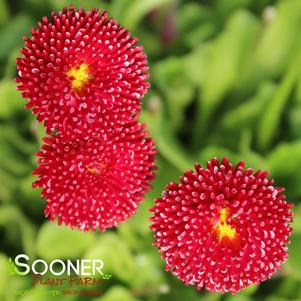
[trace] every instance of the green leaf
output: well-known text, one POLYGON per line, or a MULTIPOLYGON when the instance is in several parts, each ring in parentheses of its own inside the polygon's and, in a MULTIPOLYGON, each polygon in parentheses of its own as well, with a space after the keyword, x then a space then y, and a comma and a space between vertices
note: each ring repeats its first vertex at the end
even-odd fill
POLYGON ((155 9, 171 3, 171 0, 133 0, 128 3, 128 4, 124 11, 122 18, 120 21, 127 29, 132 30, 136 28, 137 28, 139 23, 146 14, 155 9))
POLYGON ((216 30, 216 26, 213 24, 209 22, 208 22, 201 25, 200 25, 192 30, 186 35, 184 36, 184 40, 186 43, 190 48, 194 48, 199 45, 203 42, 205 41, 214 34, 216 30))
POLYGON ((201 82, 201 89, 199 99, 199 105, 194 137, 196 146, 200 144, 195 140, 206 131, 206 128, 214 110, 221 102, 224 97, 234 85, 239 78, 240 70, 245 60, 256 37, 258 30, 258 22, 248 11, 239 10, 232 15, 227 22, 225 31, 212 42, 207 44, 207 54, 205 70, 205 75, 201 82))
POLYGON ((261 38, 256 51, 256 55, 260 64, 271 74, 278 74, 286 69, 287 64, 289 64, 291 60, 291 56, 294 54, 295 48, 299 43, 298 39, 295 38, 299 33, 299 29, 301 25, 301 2, 298 0, 292 0, 288 1, 279 1, 276 7, 276 16, 264 31, 261 38))
POLYGON ((0 253, 0 265, 1 269, 0 278, 0 298, 1 300, 5 300, 5 297, 7 293, 7 288, 11 279, 10 280, 10 276, 9 269, 5 268, 7 267, 8 258, 4 254, 0 253))
POLYGON ((139 295, 143 295, 143 292, 147 292, 150 294, 154 294, 159 293, 160 287, 163 282, 164 284, 164 275, 163 277, 164 270, 158 263, 156 259, 150 254, 145 253, 141 253, 136 256, 135 260, 137 271, 134 276, 131 280, 130 285, 135 291, 140 292, 139 295))
POLYGON ((289 143, 285 143, 281 144, 274 149, 267 157, 266 161, 269 166, 269 170, 273 178, 277 179, 277 185, 281 184, 280 185, 286 188, 289 196, 299 196, 301 192, 300 182, 301 180, 301 172, 300 168, 301 164, 301 159, 300 155, 301 151, 301 140, 295 142, 289 143))
POLYGON ((301 139, 301 105, 295 105, 291 107, 290 108, 289 114, 290 130, 294 138, 301 139))
POLYGON ((156 108, 156 112, 146 111, 141 112, 141 120, 147 124, 151 136, 155 138, 156 146, 162 156, 175 167, 182 171, 191 167, 194 162, 193 158, 189 158, 185 151, 177 140, 175 136, 171 126, 165 118, 163 114, 162 105, 160 98, 154 97, 150 101, 154 101, 156 108))
POLYGON ((1 133, 0 136, 0 163, 1 169, 5 170, 11 174, 18 176, 23 176, 27 174, 31 170, 32 166, 29 165, 25 157, 20 154, 6 139, 5 137, 1 137, 1 133))
POLYGON ((243 290, 241 293, 241 295, 245 295, 249 296, 252 295, 258 290, 259 286, 254 284, 251 285, 243 290))
POLYGON ((18 111, 23 110, 25 103, 24 99, 21 97, 20 92, 16 91, 16 84, 11 80, 2 80, 0 83, 0 118, 5 119, 11 117, 12 115, 18 111))
POLYGON ((41 192, 40 189, 34 189, 32 188, 32 184, 36 179, 36 177, 30 174, 31 175, 29 175, 21 181, 21 183, 20 187, 21 191, 28 201, 32 200, 30 207, 33 207, 33 204, 37 202, 37 201, 41 201, 40 192, 41 192))
POLYGON ((10 19, 10 22, 7 22, 5 26, 1 29, 0 34, 1 45, 0 52, 0 59, 3 59, 7 57, 12 50, 19 47, 23 44, 22 37, 25 35, 29 34, 30 29, 32 25, 32 21, 30 17, 28 15, 24 15, 20 14, 10 19))
POLYGON ((299 286, 300 288, 300 282, 290 275, 287 275, 279 284, 276 288, 275 291, 275 295, 286 298, 290 300, 294 299, 295 296, 296 298, 296 291, 297 293, 299 286))
POLYGON ((301 103, 301 71, 298 77, 296 89, 295 94, 295 98, 298 105, 300 105, 301 103))
POLYGON ((252 301, 252 299, 248 296, 243 295, 239 293, 240 294, 238 294, 234 296, 228 296, 226 299, 226 301, 252 301))
POLYGON ((299 29, 301 25, 301 2, 298 0, 293 0, 289 1, 279 1, 275 7, 275 17, 261 28, 261 36, 258 36, 258 42, 244 69, 240 75, 240 79, 237 83, 236 89, 242 94, 245 95, 251 91, 263 80, 269 78, 275 78, 280 76, 287 68, 290 63, 299 43, 299 39, 296 39, 299 33, 299 29))
MULTIPOLYGON (((178 16, 176 20, 180 38, 182 38, 185 44, 192 49, 199 45, 208 38, 213 35, 216 30, 216 25, 212 21, 212 11, 205 6, 198 3, 186 3, 181 7, 179 9, 178 16)), ((200 69, 200 67, 196 68, 196 69, 200 69)), ((193 68, 189 70, 195 69, 193 68)))
POLYGON ((1 26, 6 23, 9 17, 9 11, 5 0, 0 0, 0 26, 1 26))
POLYGON ((152 205, 152 201, 148 198, 142 202, 139 206, 137 213, 129 220, 125 223, 121 224, 118 228, 118 232, 122 238, 126 241, 130 247, 140 250, 146 248, 145 244, 151 244, 152 240, 149 229, 150 224, 149 219, 151 215, 149 210, 152 205), (140 240, 143 236, 143 242, 140 240))
POLYGON ((100 237, 98 241, 94 243, 92 247, 84 254, 83 258, 90 259, 99 259, 103 260, 104 264, 103 272, 107 274, 111 274, 113 278, 117 277, 125 282, 130 282, 134 275, 136 271, 136 267, 134 258, 126 242, 120 239, 116 234, 112 233, 105 233, 100 237))
POLYGON ((135 298, 128 289, 125 288, 120 286, 115 286, 111 288, 104 294, 105 295, 98 298, 93 299, 92 301, 139 301, 139 299, 135 298))
POLYGON ((10 145, 19 153, 26 156, 31 155, 36 151, 36 144, 32 142, 26 137, 22 136, 20 132, 18 132, 17 128, 12 127, 8 125, 8 126, 3 125, 5 126, 0 126, 0 135, 1 139, 3 139, 10 145))
POLYGON ((11 277, 12 276, 16 275, 15 266, 15 265, 10 257, 8 260, 8 266, 11 277))
POLYGON ((189 3, 184 3, 179 9, 179 11, 177 19, 177 26, 179 30, 182 34, 186 34, 191 30, 195 28, 202 23, 207 21, 210 20, 212 12, 205 6, 199 3, 193 2, 187 2, 189 3))
POLYGON ((265 301, 295 301, 290 299, 288 299, 276 296, 270 296, 266 298, 265 301))
POLYGON ((225 156, 227 156, 232 163, 235 159, 236 161, 236 154, 228 149, 226 148, 215 146, 208 146, 201 151, 199 155, 199 159, 198 162, 205 166, 206 162, 212 158, 215 157, 219 158, 220 160, 225 156))
POLYGON ((164 95, 168 105, 168 112, 171 118, 171 122, 176 128, 183 123, 184 113, 185 109, 189 103, 191 103, 194 92, 195 87, 192 81, 186 76, 186 72, 184 58, 170 57, 154 66, 152 73, 154 80, 159 89, 164 95))
POLYGON ((17 207, 10 205, 6 205, 1 207, 0 208, 0 225, 4 226, 7 228, 18 226, 17 227, 20 233, 20 238, 23 244, 24 251, 29 257, 34 258, 35 254, 34 241, 36 232, 34 227, 17 207))
POLYGON ((122 17, 125 11, 129 5, 132 0, 119 0, 117 1, 112 1, 110 8, 111 13, 114 18, 120 22, 122 21, 122 17))
POLYGON ((290 276, 293 277, 298 280, 301 281, 301 266, 300 255, 301 235, 299 234, 293 234, 291 237, 291 243, 289 246, 289 256, 287 261, 285 265, 285 267, 290 276))
POLYGON ((292 227, 294 231, 294 233, 299 234, 301 234, 301 204, 297 204, 299 205, 295 205, 295 207, 293 209, 294 214, 293 219, 292 227))
POLYGON ((41 257, 49 261, 57 258, 64 259, 77 259, 88 249, 95 243, 95 234, 92 232, 81 232, 78 230, 72 230, 68 227, 64 226, 58 226, 56 222, 46 222, 40 229, 38 234, 36 246, 37 252, 41 257))
POLYGON ((37 218, 41 219, 44 215, 44 213, 45 201, 41 199, 41 189, 34 188, 33 190, 32 184, 36 179, 37 178, 31 175, 29 175, 19 181, 19 186, 21 194, 19 202, 19 205, 23 207, 25 211, 29 214, 31 218, 37 218))
POLYGON ((221 121, 221 127, 229 130, 236 131, 241 131, 242 128, 251 127, 258 119, 262 113, 263 109, 266 104, 273 96, 275 92, 276 86, 273 82, 263 82, 258 88, 256 95, 250 99, 243 102, 242 104, 227 112, 221 121))
POLYGON ((215 3, 215 8, 219 15, 220 16, 225 17, 231 13, 232 12, 240 8, 243 8, 248 6, 251 4, 251 0, 217 0, 215 3))
POLYGON ((10 202, 14 198, 16 187, 17 189, 17 181, 15 177, 13 176, 8 172, 7 171, 0 168, 0 184, 1 182, 0 189, 0 202, 10 202))
POLYGON ((77 8, 81 7, 87 10, 90 10, 94 8, 98 8, 102 10, 102 11, 107 9, 107 3, 104 2, 106 1, 100 0, 84 0, 86 1, 78 0, 48 0, 49 3, 53 10, 60 10, 64 7, 70 7, 72 4, 77 8))
POLYGON ((202 46, 201 46, 194 48, 194 50, 183 58, 183 62, 185 69, 185 75, 189 81, 195 85, 197 87, 199 87, 201 81, 203 81, 206 76, 206 72, 205 68, 207 63, 207 48, 202 46))
POLYGON ((257 142, 260 149, 265 150, 270 146, 274 138, 277 136, 277 132, 279 128, 281 119, 285 106, 289 99, 289 96, 295 84, 300 71, 301 61, 300 49, 298 49, 295 56, 294 56, 286 73, 281 83, 278 88, 275 92, 275 96, 271 98, 267 104, 263 114, 261 116, 258 127, 257 142))

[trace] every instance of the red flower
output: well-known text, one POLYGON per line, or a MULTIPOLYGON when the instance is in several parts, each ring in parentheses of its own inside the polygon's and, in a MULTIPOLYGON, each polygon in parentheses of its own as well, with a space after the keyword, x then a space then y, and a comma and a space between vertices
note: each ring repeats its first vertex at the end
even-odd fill
POLYGON ((20 50, 24 56, 16 61, 19 72, 19 90, 23 91, 22 96, 29 99, 26 108, 32 108, 39 121, 44 121, 49 134, 55 129, 61 133, 73 138, 82 134, 89 137, 100 128, 114 128, 118 125, 122 126, 131 118, 132 114, 140 111, 141 100, 150 84, 145 80, 148 78, 146 57, 141 46, 136 45, 137 39, 130 37, 130 33, 114 20, 107 18, 107 13, 95 9, 87 13, 82 9, 75 10, 72 5, 69 10, 65 8, 62 12, 52 13, 50 21, 46 16, 38 24, 38 29, 32 29, 32 38, 24 37, 26 47, 20 50))
POLYGON ((143 199, 144 195, 151 187, 149 183, 154 177, 155 164, 154 159, 155 152, 153 140, 146 137, 147 132, 143 130, 145 126, 133 120, 118 132, 104 140, 96 139, 83 140, 79 139, 72 142, 66 141, 59 136, 52 136, 44 139, 46 143, 42 148, 42 152, 38 153, 39 158, 39 166, 34 173, 39 175, 39 179, 34 183, 34 187, 43 187, 42 196, 48 199, 45 214, 52 222, 58 215, 58 223, 69 225, 73 228, 77 226, 80 230, 86 230, 99 228, 103 231, 107 228, 116 226, 118 222, 123 221, 135 213, 138 205, 143 199))
POLYGON ((180 184, 170 183, 160 199, 156 199, 156 206, 151 209, 154 213, 151 228, 154 232, 155 242, 167 264, 166 268, 187 284, 196 285, 198 289, 205 288, 214 292, 230 292, 235 293, 253 283, 257 284, 269 278, 281 265, 287 258, 287 248, 288 238, 292 230, 289 224, 292 220, 291 204, 286 203, 283 189, 272 186, 274 181, 267 179, 267 172, 259 171, 254 174, 251 168, 244 170, 244 162, 239 162, 234 169, 225 157, 219 166, 219 161, 215 158, 208 162, 206 169, 197 164, 195 166, 196 172, 188 171, 180 179, 180 184))

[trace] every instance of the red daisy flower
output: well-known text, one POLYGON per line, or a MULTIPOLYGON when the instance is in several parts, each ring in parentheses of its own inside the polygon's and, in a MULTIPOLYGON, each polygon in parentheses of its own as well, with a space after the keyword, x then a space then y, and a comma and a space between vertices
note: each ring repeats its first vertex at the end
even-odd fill
POLYGON ((43 188, 41 196, 47 198, 45 214, 52 222, 58 216, 58 223, 69 225, 73 228, 77 226, 80 230, 86 230, 99 228, 103 231, 107 228, 116 226, 118 222, 123 221, 135 213, 138 205, 143 199, 144 195, 150 188, 150 182, 154 177, 155 164, 154 160, 155 150, 153 140, 146 137, 148 132, 144 131, 144 126, 134 119, 120 131, 106 139, 94 139, 66 141, 59 136, 53 136, 43 139, 46 143, 39 154, 39 166, 33 173, 39 175, 39 179, 34 183, 34 187, 43 188))
POLYGON ((292 220, 291 204, 286 203, 282 188, 277 188, 273 186, 274 181, 267 179, 268 172, 259 171, 254 174, 251 168, 244 170, 244 163, 240 161, 234 169, 225 157, 219 166, 219 161, 215 158, 207 163, 207 168, 202 168, 199 164, 195 165, 195 172, 191 171, 186 172, 180 179, 180 184, 173 183, 167 184, 167 190, 160 199, 156 199, 156 205, 151 209, 154 213, 151 229, 154 231, 155 243, 166 262, 166 270, 169 270, 186 284, 196 285, 197 289, 205 288, 214 292, 230 292, 235 293, 253 283, 257 284, 271 276, 287 258, 287 248, 288 238, 292 230, 289 224, 292 220))
POLYGON ((62 12, 52 13, 50 21, 46 16, 38 24, 38 29, 31 29, 32 38, 25 37, 25 48, 20 49, 24 57, 17 59, 19 90, 23 91, 22 96, 29 99, 26 108, 32 108, 33 113, 38 113, 38 121, 44 121, 49 134, 55 129, 74 138, 81 134, 89 136, 100 128, 110 128, 125 124, 133 114, 140 111, 141 99, 149 88, 146 56, 142 51, 142 46, 137 46, 137 39, 130 37, 130 33, 114 20, 107 17, 107 12, 102 13, 96 9, 86 13, 82 8, 75 10, 72 5, 69 10, 65 7, 62 12))

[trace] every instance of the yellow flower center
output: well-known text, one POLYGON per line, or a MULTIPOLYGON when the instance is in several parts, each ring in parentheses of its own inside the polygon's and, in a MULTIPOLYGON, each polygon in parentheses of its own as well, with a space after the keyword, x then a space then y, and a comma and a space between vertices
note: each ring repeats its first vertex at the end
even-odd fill
POLYGON ((236 237, 236 229, 232 226, 227 223, 227 221, 229 214, 229 209, 227 208, 223 208, 219 210, 218 215, 218 220, 214 219, 213 222, 213 229, 217 235, 219 242, 224 238, 226 237, 232 240, 236 237))
POLYGON ((68 70, 67 75, 71 82, 72 88, 75 90, 81 90, 86 83, 91 79, 91 75, 89 73, 89 65, 85 63, 83 63, 79 66, 75 66, 68 70))
POLYGON ((86 166, 86 170, 90 173, 93 174, 98 175, 98 176, 102 174, 102 173, 106 167, 106 165, 102 162, 100 162, 96 164, 90 164, 86 166))

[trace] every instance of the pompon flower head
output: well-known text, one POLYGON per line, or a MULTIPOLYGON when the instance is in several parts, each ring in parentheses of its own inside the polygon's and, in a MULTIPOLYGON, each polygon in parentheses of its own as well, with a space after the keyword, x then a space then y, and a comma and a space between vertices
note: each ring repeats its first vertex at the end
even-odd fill
POLYGON ((254 174, 252 168, 244 169, 244 163, 240 162, 234 168, 229 162, 227 158, 222 159, 221 165, 215 157, 207 163, 207 168, 202 168, 199 164, 195 164, 195 171, 188 171, 180 179, 180 184, 172 183, 168 184, 162 198, 156 199, 156 205, 151 209, 153 213, 151 229, 154 231, 155 243, 166 262, 166 270, 169 270, 186 284, 196 285, 197 289, 205 288, 214 292, 237 292, 253 283, 257 284, 269 278, 281 265, 288 258, 287 245, 292 228, 288 225, 292 220, 291 204, 286 203, 282 188, 277 188, 273 186, 274 181, 267 179, 268 172, 259 171, 254 174))
POLYGON ((17 59, 19 90, 23 91, 22 96, 29 99, 26 108, 32 108, 33 113, 38 113, 38 121, 44 121, 49 134, 55 129, 63 134, 76 139, 79 135, 90 137, 99 128, 105 128, 109 129, 124 125, 134 113, 140 112, 141 99, 149 88, 146 56, 142 51, 142 46, 137 46, 137 39, 130 36, 129 32, 113 19, 108 19, 107 13, 95 9, 86 13, 82 8, 75 10, 72 6, 57 13, 52 13, 50 20, 45 16, 38 24, 38 28, 31 31, 32 37, 25 37, 25 48, 20 49, 24 57, 17 59))
POLYGON ((59 136, 52 136, 45 138, 45 142, 40 153, 39 165, 34 174, 39 175, 39 179, 34 183, 34 187, 43 187, 42 194, 47 200, 45 214, 53 222, 58 216, 58 223, 69 225, 73 228, 77 227, 81 230, 86 230, 99 228, 103 231, 107 228, 114 227, 120 222, 125 220, 134 214, 145 193, 151 188, 150 183, 154 177, 155 164, 154 159, 155 151, 153 139, 148 138, 143 126, 134 119, 118 132, 103 140, 97 139, 66 141, 59 136))

